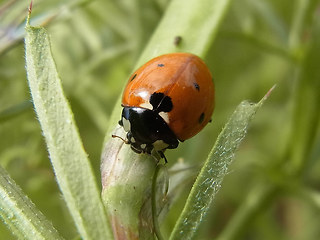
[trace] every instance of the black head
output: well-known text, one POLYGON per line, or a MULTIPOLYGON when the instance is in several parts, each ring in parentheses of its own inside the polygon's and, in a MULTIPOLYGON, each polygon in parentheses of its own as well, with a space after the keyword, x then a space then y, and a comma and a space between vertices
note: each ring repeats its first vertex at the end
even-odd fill
POLYGON ((135 152, 140 153, 146 153, 151 154, 151 151, 154 149, 159 152, 163 153, 164 149, 172 149, 177 148, 179 143, 176 137, 162 117, 155 111, 148 109, 141 108, 137 107, 124 107, 122 113, 122 119, 118 122, 124 129, 127 133, 127 142, 135 152))

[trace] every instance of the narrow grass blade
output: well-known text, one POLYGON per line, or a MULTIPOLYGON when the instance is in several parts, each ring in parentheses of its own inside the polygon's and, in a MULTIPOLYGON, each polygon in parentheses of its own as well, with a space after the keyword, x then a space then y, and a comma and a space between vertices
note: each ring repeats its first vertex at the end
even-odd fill
POLYGON ((228 171, 228 168, 232 161, 235 153, 246 134, 250 122, 258 109, 259 109, 270 92, 259 103, 255 104, 245 101, 240 104, 236 109, 220 134, 203 167, 200 172, 188 198, 185 206, 174 228, 170 240, 187 239, 193 239, 215 196, 221 187, 222 180, 228 171))
POLYGON ((10 177, 4 169, 0 166, 0 216, 14 235, 19 239, 34 240, 42 239, 51 240, 58 240, 63 239, 58 233, 56 229, 52 225, 23 192, 10 177))
POLYGON ((59 77, 51 53, 49 38, 44 28, 38 27, 32 27, 27 23, 25 44, 26 50, 26 65, 29 84, 36 112, 45 138, 47 143, 49 153, 59 186, 80 234, 83 239, 111 239, 106 217, 94 175, 86 153, 82 145, 79 134, 76 127, 72 112, 64 95, 59 77))

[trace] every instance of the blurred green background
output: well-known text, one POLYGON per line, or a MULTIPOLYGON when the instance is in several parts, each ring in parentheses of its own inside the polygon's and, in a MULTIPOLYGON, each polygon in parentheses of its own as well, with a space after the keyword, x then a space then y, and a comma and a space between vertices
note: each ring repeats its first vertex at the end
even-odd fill
MULTIPOLYGON (((320 131, 319 122, 320 100, 320 6, 317 0, 239 0, 233 1, 214 42, 205 60, 213 74, 216 87, 216 107, 212 122, 200 134, 167 153, 168 168, 179 158, 183 158, 187 163, 194 164, 196 172, 205 159, 222 127, 235 108, 242 100, 247 99, 257 102, 276 83, 276 88, 257 115, 240 149, 211 211, 199 234, 198 239, 320 239, 320 131)), ((166 0, 70 1, 39 0, 34 2, 31 25, 45 25, 51 37, 52 50, 66 95, 70 102, 85 148, 89 155, 99 181, 99 167, 103 138, 108 125, 108 119, 125 83, 145 45, 155 29, 170 1, 166 0)), ((76 230, 60 195, 50 163, 44 140, 30 100, 25 71, 23 36, 25 19, 29 1, 11 0, 0 2, 0 163, 67 240, 77 236, 76 230)), ((166 236, 172 229, 187 196, 187 190, 173 207, 162 226, 166 236)), ((0 239, 15 239, 1 222, 0 227, 0 239)), ((186 189, 190 189, 192 180, 186 189)))

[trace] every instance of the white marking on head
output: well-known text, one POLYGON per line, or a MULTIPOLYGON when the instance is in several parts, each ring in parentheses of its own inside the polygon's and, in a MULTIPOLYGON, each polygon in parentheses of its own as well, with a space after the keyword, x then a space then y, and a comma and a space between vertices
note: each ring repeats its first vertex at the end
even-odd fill
POLYGON ((140 145, 141 149, 145 149, 146 148, 146 144, 141 144, 141 147, 140 145))
POLYGON ((131 137, 130 141, 131 143, 135 143, 136 142, 134 138, 135 137, 131 137))
POLYGON ((154 142, 153 145, 155 150, 158 151, 165 149, 170 145, 166 143, 162 140, 158 140, 154 142))
POLYGON ((168 124, 169 124, 169 117, 167 112, 159 112, 159 116, 162 117, 163 120, 168 124))
POLYGON ((153 106, 148 102, 143 102, 145 103, 141 103, 139 106, 139 107, 151 110, 153 110, 153 106))
POLYGON ((123 117, 122 120, 123 127, 126 132, 129 132, 131 130, 131 126, 130 121, 126 119, 123 117))

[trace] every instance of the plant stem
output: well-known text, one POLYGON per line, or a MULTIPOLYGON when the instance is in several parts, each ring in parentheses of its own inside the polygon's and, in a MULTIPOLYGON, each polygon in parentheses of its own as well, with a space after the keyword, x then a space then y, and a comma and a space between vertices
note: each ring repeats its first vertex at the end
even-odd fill
POLYGON ((157 199, 156 195, 157 191, 157 181, 160 169, 163 166, 158 163, 155 169, 155 170, 152 183, 152 192, 151 196, 152 210, 152 217, 154 230, 158 240, 163 240, 163 237, 162 237, 159 225, 157 213, 157 199))

